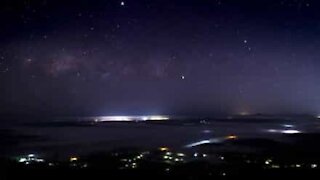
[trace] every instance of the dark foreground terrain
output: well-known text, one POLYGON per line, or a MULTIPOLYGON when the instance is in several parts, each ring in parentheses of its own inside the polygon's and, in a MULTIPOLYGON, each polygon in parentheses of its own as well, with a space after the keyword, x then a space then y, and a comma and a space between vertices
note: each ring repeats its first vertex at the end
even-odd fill
POLYGON ((233 137, 221 144, 206 144, 183 150, 177 150, 166 147, 160 147, 157 149, 147 149, 129 148, 121 149, 105 152, 98 152, 87 155, 77 155, 66 157, 62 159, 51 156, 32 154, 28 154, 9 158, 5 157, 1 158, 0 167, 1 171, 0 180, 23 179, 243 179, 268 179, 277 178, 294 179, 311 178, 315 179, 320 178, 320 146, 318 144, 319 134, 296 134, 294 135, 287 135, 293 141, 284 143, 266 139, 240 139, 233 137))

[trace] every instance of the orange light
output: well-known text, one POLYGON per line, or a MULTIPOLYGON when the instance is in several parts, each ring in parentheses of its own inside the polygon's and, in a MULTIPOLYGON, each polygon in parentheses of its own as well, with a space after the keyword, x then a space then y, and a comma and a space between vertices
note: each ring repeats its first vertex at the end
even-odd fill
POLYGON ((170 149, 167 147, 160 147, 160 149, 159 147, 160 151, 168 151, 170 149))
POLYGON ((70 157, 70 161, 73 162, 73 161, 77 161, 79 159, 76 157, 70 157))
POLYGON ((235 135, 230 135, 226 137, 226 139, 233 140, 239 138, 235 135))

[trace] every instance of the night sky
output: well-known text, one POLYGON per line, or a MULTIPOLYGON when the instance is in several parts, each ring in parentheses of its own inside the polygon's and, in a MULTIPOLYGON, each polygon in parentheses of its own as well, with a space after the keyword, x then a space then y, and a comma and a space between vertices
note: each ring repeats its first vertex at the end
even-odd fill
POLYGON ((320 3, 316 0, 151 0, 69 0, 62 1, 51 0, 0 0, 0 114, 87 115, 169 114, 176 115, 205 115, 246 113, 290 114, 320 114, 320 3))

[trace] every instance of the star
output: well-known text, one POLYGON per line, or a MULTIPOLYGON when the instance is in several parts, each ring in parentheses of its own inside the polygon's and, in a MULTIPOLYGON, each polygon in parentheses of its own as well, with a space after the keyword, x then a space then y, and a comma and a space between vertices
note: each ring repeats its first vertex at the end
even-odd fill
POLYGON ((120 5, 123 6, 125 6, 125 2, 123 1, 121 1, 120 5))
POLYGON ((181 79, 184 80, 185 78, 185 76, 183 75, 181 75, 181 79))

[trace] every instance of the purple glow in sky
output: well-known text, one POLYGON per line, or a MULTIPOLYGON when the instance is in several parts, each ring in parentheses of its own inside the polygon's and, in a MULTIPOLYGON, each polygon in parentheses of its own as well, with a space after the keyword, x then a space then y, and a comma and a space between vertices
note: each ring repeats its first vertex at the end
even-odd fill
POLYGON ((128 0, 124 1, 114 0, 107 1, 72 0, 64 2, 50 0, 32 1, 0 1, 1 24, 0 37, 0 114, 88 115, 134 115, 153 114, 204 115, 245 113, 294 114, 320 114, 320 64, 319 3, 315 0, 243 0, 128 0))

